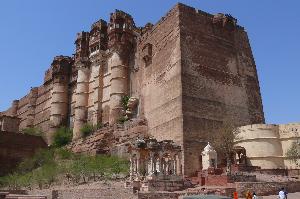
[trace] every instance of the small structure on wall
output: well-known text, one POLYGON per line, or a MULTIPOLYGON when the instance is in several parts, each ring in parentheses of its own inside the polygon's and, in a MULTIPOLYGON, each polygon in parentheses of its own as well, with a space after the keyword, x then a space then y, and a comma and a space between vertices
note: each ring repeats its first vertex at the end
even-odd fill
POLYGON ((203 165, 202 170, 208 170, 210 168, 217 168, 217 153, 213 147, 211 146, 209 142, 208 143, 207 145, 202 152, 202 163, 203 165))

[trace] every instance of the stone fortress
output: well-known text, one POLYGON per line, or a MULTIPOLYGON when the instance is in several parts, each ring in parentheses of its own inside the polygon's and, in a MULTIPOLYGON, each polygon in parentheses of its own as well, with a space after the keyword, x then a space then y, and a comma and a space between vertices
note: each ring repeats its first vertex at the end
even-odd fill
POLYGON ((223 122, 229 118, 238 126, 253 125, 242 127, 246 139, 238 143, 246 148, 251 161, 256 164, 262 155, 259 150, 248 148, 248 144, 256 140, 259 146, 265 144, 258 139, 265 140, 274 151, 275 164, 271 163, 273 159, 264 161, 274 167, 285 165, 278 157, 283 155, 282 148, 285 138, 278 137, 278 126, 264 125, 264 116, 257 71, 246 30, 237 24, 237 20, 230 15, 220 14, 213 15, 179 3, 174 7, 159 21, 154 25, 149 23, 142 27, 137 27, 132 17, 123 11, 117 10, 111 14, 109 22, 102 20, 93 23, 89 32, 79 32, 75 41, 75 51, 74 56, 56 56, 45 74, 43 85, 32 88, 28 94, 21 99, 13 101, 12 106, 1 114, 20 118, 19 130, 29 127, 38 127, 44 132, 48 145, 52 142, 53 133, 61 126, 67 126, 73 129, 73 141, 81 138, 80 128, 87 123, 96 125, 100 123, 112 126, 119 122, 125 115, 132 119, 144 118, 147 122, 147 133, 159 140, 172 140, 182 147, 182 167, 184 175, 190 175, 201 167, 200 157, 208 136, 214 136, 214 129, 221 126, 223 122), (125 96, 129 96, 130 110, 124 112, 121 100, 125 96), (261 131, 272 134, 270 138, 262 136, 261 131), (271 139, 269 143, 266 138, 271 139))

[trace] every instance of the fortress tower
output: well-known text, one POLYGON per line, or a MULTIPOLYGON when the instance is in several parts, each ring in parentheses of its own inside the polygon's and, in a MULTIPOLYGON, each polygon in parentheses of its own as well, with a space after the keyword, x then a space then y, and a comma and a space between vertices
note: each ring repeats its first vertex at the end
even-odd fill
POLYGON ((129 67, 130 58, 132 58, 134 50, 134 36, 133 29, 135 26, 133 20, 131 16, 121 11, 116 10, 116 12, 111 14, 109 27, 108 34, 109 41, 108 46, 109 48, 108 67, 111 71, 110 85, 111 83, 110 94, 110 112, 109 123, 116 123, 122 115, 123 108, 121 102, 123 96, 129 95, 129 67))

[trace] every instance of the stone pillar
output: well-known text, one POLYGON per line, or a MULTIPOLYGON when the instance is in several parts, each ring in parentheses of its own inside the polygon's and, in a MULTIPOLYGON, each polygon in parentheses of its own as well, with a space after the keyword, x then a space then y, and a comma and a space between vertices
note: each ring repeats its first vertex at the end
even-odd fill
POLYGON ((77 85, 76 92, 76 97, 75 108, 74 112, 75 112, 74 120, 73 137, 73 141, 82 137, 80 129, 81 129, 83 125, 87 122, 87 110, 88 104, 89 84, 89 79, 90 71, 88 67, 84 66, 79 66, 78 69, 77 85))
POLYGON ((179 152, 178 157, 178 159, 177 164, 178 162, 177 169, 177 173, 178 175, 182 175, 182 152, 179 152))
POLYGON ((149 159, 150 168, 149 166, 150 169, 148 171, 148 175, 151 176, 154 172, 154 153, 152 152, 150 152, 149 159))
POLYGON ((163 165, 163 154, 161 153, 159 153, 159 174, 162 175, 164 174, 163 168, 164 170, 163 165))
POLYGON ((110 51, 110 56, 108 60, 108 66, 111 71, 111 77, 110 84, 111 82, 110 99, 109 105, 110 107, 110 113, 109 120, 110 124, 116 123, 124 114, 124 112, 121 101, 122 97, 129 94, 129 60, 133 53, 133 49, 134 35, 132 30, 134 26, 133 20, 131 16, 121 11, 117 11, 111 15, 108 33, 109 40, 108 47, 110 51))
POLYGON ((134 173, 134 169, 135 165, 134 164, 134 159, 132 155, 130 158, 130 180, 133 180, 134 173))
POLYGON ((138 153, 136 160, 136 169, 137 177, 141 176, 140 175, 140 156, 138 153))
POLYGON ((173 167, 174 165, 173 169, 174 175, 177 175, 177 162, 178 164, 177 158, 177 154, 174 155, 174 158, 173 167))

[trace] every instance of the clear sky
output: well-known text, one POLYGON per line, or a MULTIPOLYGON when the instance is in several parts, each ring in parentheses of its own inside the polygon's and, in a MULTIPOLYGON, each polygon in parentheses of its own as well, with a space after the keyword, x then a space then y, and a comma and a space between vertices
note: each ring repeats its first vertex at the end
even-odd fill
MULTIPOLYGON (((71 55, 74 50, 74 42, 76 33, 83 30, 89 31, 91 24, 100 18, 108 20, 110 13, 117 8, 129 13, 133 16, 137 26, 142 26, 149 22, 156 23, 172 7, 178 2, 174 0, 0 0, 0 111, 7 109, 13 100, 23 96, 33 87, 42 84, 45 70, 49 67, 55 55, 71 55)), ((237 18, 240 25, 245 27, 248 32, 258 71, 266 120, 267 123, 277 123, 300 122, 300 12, 300 0, 294 0, 279 1, 271 0, 181 0, 181 2, 210 13, 228 13, 237 18)))

